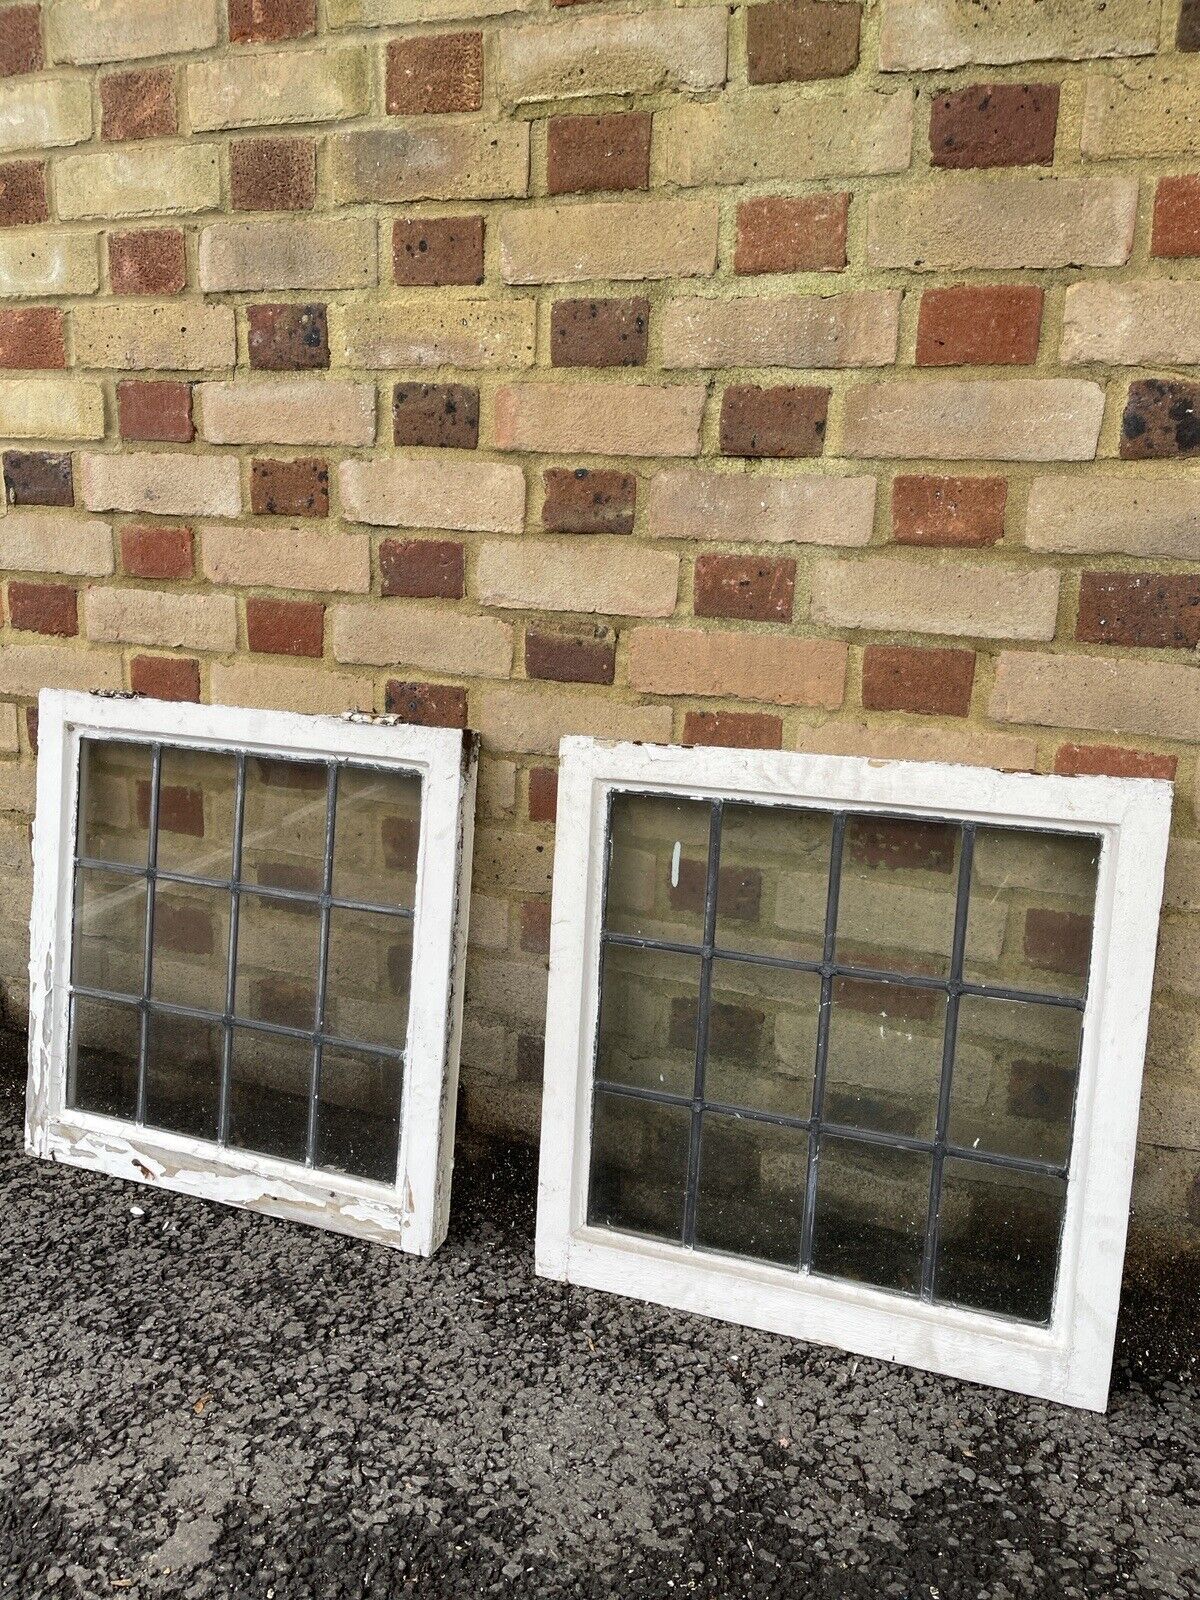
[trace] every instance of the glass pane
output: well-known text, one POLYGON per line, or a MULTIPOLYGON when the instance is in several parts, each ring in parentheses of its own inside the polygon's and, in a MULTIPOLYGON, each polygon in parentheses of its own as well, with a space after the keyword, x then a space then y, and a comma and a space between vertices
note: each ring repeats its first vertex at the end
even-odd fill
POLYGON ((407 1035, 412 959, 412 923, 408 918, 334 908, 330 914, 327 985, 324 1030, 350 1040, 403 1049, 407 1035))
POLYGON ((1090 952, 1100 844, 1098 837, 980 827, 975 839, 964 975, 970 981, 1076 997, 1085 993, 1090 952))
POLYGON ((68 1065, 67 1104, 77 1109, 131 1121, 136 1118, 140 1019, 137 1008, 76 997, 72 1003, 70 1052, 68 1065))
POLYGON ((232 838, 236 764, 233 755, 206 751, 166 747, 162 751, 158 824, 157 865, 160 870, 228 880, 232 871, 232 838))
POLYGON ((296 1162, 305 1160, 313 1047, 304 1040, 234 1028, 230 1089, 229 1145, 296 1162))
POLYGON ((107 742, 84 738, 80 748, 78 854, 85 857, 144 866, 148 864, 151 781, 151 752, 148 746, 118 741, 107 742))
POLYGON ((72 944, 72 981, 79 986, 101 989, 116 993, 140 996, 143 990, 146 923, 146 879, 91 869, 78 869, 76 878, 72 944))
POLYGON ((721 959, 713 961, 710 989, 709 1028, 704 1090, 707 1101, 770 1111, 793 1117, 810 1117, 821 992, 821 978, 813 973, 721 959))
POLYGON ((317 1165, 389 1184, 396 1183, 403 1069, 400 1059, 346 1050, 340 1046, 328 1045, 323 1048, 319 1096, 317 1165))
POLYGON ((602 968, 602 994, 595 1074, 598 1079, 689 1096, 694 1091, 697 1023, 701 960, 695 956, 606 944, 602 968))
POLYGON ((890 1149, 829 1136, 822 1138, 818 1172, 812 1267, 817 1272, 913 1294, 919 1292, 928 1210, 932 1161, 928 1154, 890 1149))
POLYGON ((237 1016, 311 1030, 315 1026, 320 917, 317 905, 243 893, 240 898, 235 1009, 237 1016))
POLYGON ((848 820, 844 844, 837 921, 837 959, 840 964, 865 966, 880 970, 942 976, 948 973, 955 925, 959 827, 932 821, 857 816, 848 820))
POLYGON ((1066 1181, 1041 1175, 1015 1172, 960 1159, 945 1159, 939 1221, 939 1243, 935 1298, 942 1303, 952 1303, 1032 1322, 1048 1323, 1052 1310, 1066 1191, 1066 1181))
POLYGON ((253 757, 247 760, 241 879, 249 884, 318 894, 323 888, 327 805, 327 768, 322 764, 253 757))
POLYGON ((636 1099, 600 1090, 596 1092, 593 1119, 588 1218, 590 1224, 659 1238, 678 1243, 682 1238, 690 1142, 691 1108, 636 1099))
POLYGON ((414 908, 421 808, 421 781, 416 775, 359 768, 342 768, 339 774, 336 808, 333 891, 336 898, 408 908, 414 908))
POLYGON ((227 891, 159 880, 155 893, 151 994, 154 999, 220 1013, 225 1011, 228 974, 228 947, 231 899, 227 891))
POLYGON ((823 954, 832 822, 829 816, 818 812, 758 806, 726 805, 722 817, 716 944, 723 949, 754 954, 768 954, 795 960, 820 960, 823 954))
POLYGON ((935 1135, 944 1043, 947 998, 941 991, 880 982, 842 978, 834 981, 822 1117, 829 1122, 930 1140, 935 1135))
POLYGON ((220 1025, 153 1012, 149 1022, 146 1119, 147 1124, 202 1139, 217 1139, 224 1031, 220 1025))
POLYGON ((609 868, 605 911, 606 927, 611 931, 681 943, 700 944, 703 939, 711 808, 707 803, 618 793, 612 800, 609 868))
POLYGON ((695 1241, 697 1246, 796 1268, 799 1260, 808 1156, 808 1135, 804 1130, 709 1113, 703 1116, 695 1241))
POLYGON ((1082 1014, 1074 1009, 963 995, 960 1002, 954 1070, 951 1083, 950 1142, 957 1146, 1066 1165, 1069 1152, 1071 1121, 1082 1028, 1082 1014))

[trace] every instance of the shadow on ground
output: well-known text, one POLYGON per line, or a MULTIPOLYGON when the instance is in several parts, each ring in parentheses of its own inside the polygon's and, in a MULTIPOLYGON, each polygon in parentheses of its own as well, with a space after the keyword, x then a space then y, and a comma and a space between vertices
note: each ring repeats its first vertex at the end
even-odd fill
POLYGON ((687 1595, 836 1600, 1192 1597, 1200 1592, 1200 1410, 1197 1406, 1195 1274, 1130 1267, 1111 1410, 1102 1418, 601 1295, 544 1283, 532 1277, 534 1159, 527 1149, 460 1154, 450 1241, 431 1263, 299 1227, 30 1160, 19 1149, 24 1045, 8 1036, 0 1050, 0 1589, 3 1600, 90 1600, 94 1597, 266 1600, 486 1596, 661 1600, 687 1595))

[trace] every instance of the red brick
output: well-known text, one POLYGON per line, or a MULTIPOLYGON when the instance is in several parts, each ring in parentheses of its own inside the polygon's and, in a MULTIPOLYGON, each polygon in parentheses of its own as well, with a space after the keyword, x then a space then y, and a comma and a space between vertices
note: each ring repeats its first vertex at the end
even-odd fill
POLYGON ((1026 912, 1023 943, 1024 957, 1032 965, 1043 970, 1081 978, 1087 974, 1091 948, 1092 919, 1089 915, 1035 906, 1026 912))
POLYGON ((316 31, 316 0, 228 0, 229 38, 234 43, 279 41, 308 35, 316 31))
POLYGON ((77 591, 69 585, 10 581, 8 588, 9 621, 14 629, 65 637, 75 636, 78 632, 77 591))
POLYGON ((326 308, 324 304, 259 304, 248 307, 250 367, 258 370, 287 371, 328 369, 330 362, 326 308))
POLYGON ((260 458, 251 462, 251 504, 254 515, 276 515, 305 518, 325 518, 329 512, 329 473, 327 461, 317 458, 279 460, 260 458))
POLYGON ((437 598, 460 599, 465 594, 465 550, 463 544, 455 541, 426 539, 418 540, 385 539, 381 543, 379 552, 381 592, 384 597, 437 598))
POLYGON ((319 658, 323 652, 324 630, 324 606, 317 602, 251 598, 246 601, 247 647, 255 652, 319 658))
POLYGON ((1007 484, 1003 478, 977 477, 941 477, 900 475, 894 480, 892 492, 892 536, 898 544, 977 547, 991 545, 1003 537, 1007 484))
POLYGON ((212 913, 202 906, 173 900, 168 888, 163 888, 155 895, 155 944, 178 954, 200 957, 213 955, 215 946, 215 933, 212 913))
MULTIPOLYGON (((517 1036, 516 1059, 517 1078, 520 1082, 541 1084, 544 1072, 545 1041, 544 1036, 522 1033, 517 1036)), ((593 3, 593 0, 552 0, 555 5, 593 3)), ((1200 1221, 1200 1204, 1197 1204, 1197 1217, 1200 1221)))
POLYGON ((399 286, 477 285, 484 281, 484 219, 480 216, 427 218, 399 218, 393 225, 394 279, 399 286))
POLYGON ((38 737, 39 721, 37 704, 26 707, 25 718, 28 741, 31 751, 36 755, 38 748, 38 737))
POLYGON ((1054 761, 1054 772, 1060 775, 1096 775, 1174 780, 1178 764, 1177 757, 1108 745, 1064 744, 1057 750, 1054 761))
POLYGON ((101 78, 99 87, 102 111, 101 138, 107 141, 129 141, 170 136, 179 131, 173 71, 163 68, 111 73, 101 78))
POLYGON ((386 685, 385 708, 388 713, 414 725, 437 727, 465 728, 467 724, 467 691, 460 686, 440 685, 392 680, 386 685))
POLYGON ((288 211, 311 210, 315 203, 315 140, 298 138, 241 139, 231 143, 229 149, 232 209, 240 211, 288 211))
POLYGON ((1166 258, 1183 258, 1200 256, 1200 174, 1160 178, 1155 193, 1151 249, 1155 256, 1166 258))
POLYGON ((119 428, 122 439, 130 440, 189 443, 194 437, 191 384, 173 380, 130 380, 118 381, 117 393, 119 428))
POLYGON ((9 504, 27 506, 73 506, 74 500, 72 457, 66 453, 12 450, 4 452, 3 465, 5 496, 9 504))
POLYGON ((782 386, 763 388, 753 385, 731 385, 723 392, 720 419, 720 448, 723 454, 751 458, 798 458, 819 456, 823 451, 830 391, 826 388, 782 386))
POLYGON ((1076 638, 1082 642, 1145 647, 1194 650, 1200 642, 1200 573, 1177 575, 1092 571, 1081 574, 1076 638))
POLYGON ((684 745, 714 746, 752 749, 778 750, 782 748, 783 720, 776 716, 755 713, 690 711, 685 714, 683 738, 684 745))
POLYGON ((544 474, 543 524, 550 531, 563 533, 598 534, 627 534, 633 530, 636 498, 636 479, 634 475, 611 469, 580 468, 548 468, 544 474))
POLYGON ((1176 35, 1176 49, 1185 52, 1200 51, 1200 3, 1196 0, 1182 0, 1176 35))
POLYGON ((22 4, 3 7, 0 11, 0 78, 40 71, 44 64, 40 30, 40 8, 38 4, 22 4))
POLYGON ((29 307, 25 308, 0 309, 0 368, 38 370, 63 369, 66 365, 62 310, 51 307, 29 307))
POLYGON ((46 170, 44 162, 35 160, 0 161, 0 227, 31 225, 47 221, 49 216, 46 194, 46 170))
POLYGON ((935 166, 958 168, 980 168, 1004 166, 1049 165, 1053 161, 1060 91, 1057 85, 994 84, 973 86, 936 96, 931 107, 930 138, 931 163, 935 166))
POLYGON ((1131 383, 1122 422, 1120 456, 1126 459, 1159 459, 1186 458, 1200 455, 1200 384, 1179 380, 1171 381, 1148 379, 1131 383))
POLYGON ((703 553, 696 558, 694 584, 694 612, 696 616, 733 618, 763 621, 791 621, 793 612, 796 565, 794 560, 703 553))
POLYGON ((845 75, 853 70, 858 60, 861 7, 843 0, 771 0, 749 6, 746 12, 747 75, 751 84, 803 81, 845 75))
POLYGON ((144 525, 130 525, 123 528, 120 535, 121 563, 126 574, 135 578, 168 580, 186 580, 194 575, 193 535, 191 528, 144 525))
POLYGON ((937 991, 877 981, 839 977, 834 979, 833 994, 834 1004, 839 1008, 878 1017, 882 1013, 895 1021, 933 1021, 942 1002, 937 991))
POLYGON ((476 31, 439 35, 424 35, 393 41, 388 45, 386 63, 386 110, 393 115, 464 112, 480 109, 482 102, 483 68, 482 32, 476 31))
POLYGON ((186 285, 186 257, 183 232, 176 229, 164 228, 133 231, 108 235, 109 271, 113 294, 122 295, 170 295, 182 291, 186 285))
POLYGON ((522 902, 520 910, 520 948, 528 953, 548 954, 550 943, 550 924, 551 906, 549 901, 528 899, 522 902))
MULTIPOLYGON (((191 838, 203 838, 205 834, 204 791, 200 787, 163 783, 160 789, 158 822, 163 831, 191 838)), ((138 780, 136 792, 136 809, 138 820, 143 826, 149 826, 152 801, 152 784, 148 781, 138 780)))
POLYGON ((615 675, 615 639, 609 630, 601 628, 591 637, 581 637, 540 630, 528 630, 525 639, 525 668, 527 676, 534 679, 612 685, 615 675))
POLYGON ((600 300, 590 299, 556 301, 552 308, 551 327, 551 356, 553 365, 563 367, 644 366, 647 355, 650 307, 646 298, 600 300))
POLYGON ((547 189, 550 194, 585 192, 638 190, 648 188, 651 129, 652 120, 650 112, 628 112, 591 116, 551 116, 547 128, 547 189))
POLYGON ((557 769, 550 767, 539 767, 529 770, 528 811, 530 820, 534 822, 554 823, 556 818, 557 798, 557 769))
POLYGON ((847 192, 803 197, 770 196, 741 202, 738 206, 734 269, 742 275, 805 271, 839 271, 845 268, 849 196, 847 192))
POLYGON ((1037 358, 1041 328, 1044 294, 1040 287, 1007 285, 985 286, 964 285, 924 291, 921 297, 917 337, 916 362, 918 366, 1032 364, 1037 358))
MULTIPOLYGON (((757 920, 761 909, 762 875, 758 869, 727 865, 720 868, 718 874, 718 894, 722 913, 744 920, 757 920)), ((678 881, 673 884, 667 895, 673 909, 703 913, 707 895, 707 861, 702 858, 684 856, 679 863, 678 881)))
POLYGON ((859 864, 891 870, 919 870, 948 875, 954 871, 957 829, 943 822, 885 818, 864 817, 853 819, 847 830, 846 843, 850 858, 859 864))
POLYGON ((478 446, 479 421, 479 391, 464 384, 405 383, 396 384, 393 395, 393 436, 395 445, 421 445, 445 448, 474 449, 478 446))
POLYGON ((130 681, 133 692, 147 697, 165 700, 198 702, 200 698, 200 677, 198 661, 189 658, 145 656, 133 657, 130 669, 130 681))
POLYGON ((862 704, 867 710, 896 711, 961 716, 969 714, 975 667, 974 651, 957 649, 922 649, 906 647, 869 646, 864 650, 862 676, 862 704))

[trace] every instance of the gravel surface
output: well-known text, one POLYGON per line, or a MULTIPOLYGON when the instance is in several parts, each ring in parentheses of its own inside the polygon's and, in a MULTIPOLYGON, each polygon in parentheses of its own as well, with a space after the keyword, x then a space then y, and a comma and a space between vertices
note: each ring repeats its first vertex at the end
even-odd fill
POLYGON ((330 1597, 669 1597, 990 1600, 1198 1596, 1200 1588, 1200 1415, 1195 1348, 1196 1281, 1175 1266, 1159 1284, 1132 1272, 1110 1414, 1097 1417, 611 1297, 539 1282, 532 1276, 533 1156, 527 1149, 459 1157, 451 1238, 432 1263, 292 1225, 27 1159, 19 1150, 24 1045, 9 1038, 0 1080, 0 1596, 50 1600, 97 1596, 320 1600, 330 1597))

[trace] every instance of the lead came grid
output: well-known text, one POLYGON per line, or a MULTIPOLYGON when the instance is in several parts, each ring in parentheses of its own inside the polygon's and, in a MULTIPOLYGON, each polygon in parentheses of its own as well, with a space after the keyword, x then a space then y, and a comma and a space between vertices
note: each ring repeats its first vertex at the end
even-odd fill
MULTIPOLYGON (((218 1090, 213 1127, 200 1134, 223 1148, 233 1143, 277 1155, 269 1105, 243 1138, 230 1136, 239 1047, 305 1047, 303 1136, 283 1158, 394 1183, 407 1023, 421 784, 418 774, 329 759, 249 756, 240 750, 84 740, 81 747, 79 816, 76 838, 69 1103, 144 1125, 194 1132, 151 1113, 148 1101, 154 1030, 171 1023, 185 1030, 219 1029, 218 1090), (232 765, 231 822, 227 838, 217 827, 219 856, 229 863, 228 875, 163 866, 162 841, 172 830, 164 817, 164 759, 232 765), (360 1007, 361 1036, 331 1028, 331 920, 340 913, 356 919, 353 929, 394 930, 401 943, 384 947, 401 956, 393 1004, 394 1036, 387 1039, 360 1007), (211 1006, 164 998, 155 993, 156 927, 166 895, 174 886, 208 896, 204 927, 219 933, 188 958, 197 981, 204 982, 206 953, 220 957, 227 925, 227 954, 219 971, 219 1003, 211 1006), (314 916, 313 966, 300 993, 311 991, 311 1026, 271 1019, 248 1012, 250 981, 240 960, 246 922, 283 908, 295 911, 301 925, 277 938, 267 975, 295 973, 314 916), (140 949, 127 983, 92 984, 78 977, 89 926, 87 899, 100 884, 99 906, 133 896, 134 917, 141 921, 140 949), (256 784, 296 787, 301 796, 281 808, 279 836, 247 841, 247 794, 256 784), (98 1056, 113 1063, 98 1080, 111 1092, 80 1088, 85 1050, 80 1004, 107 1013, 98 1056), (338 871, 350 883, 403 887, 406 904, 334 893, 341 797, 348 841, 338 871), (376 822, 401 869, 389 876, 355 854, 362 839, 378 851, 376 822), (246 854, 263 855, 274 847, 283 859, 255 883, 245 878, 246 854), (327 1061, 337 1064, 342 1107, 321 1100, 327 1061), (360 1128, 334 1126, 357 1095, 365 1121, 360 1128), (314 820, 320 850, 304 861, 304 813, 314 820), (97 824, 112 848, 91 854, 82 845, 97 824), (381 1117, 372 1105, 381 1084, 394 1090, 381 1117), (311 866, 320 887, 283 881, 311 866), (129 1094, 111 1090, 122 1068, 135 1077, 129 1094), (384 793, 362 827, 363 794, 384 793), (139 806, 144 814, 145 856, 140 858, 142 830, 129 817, 139 806), (136 1014, 136 1030, 121 1034, 121 1019, 136 1014), (89 770, 95 772, 98 800, 89 803, 89 770), (301 841, 287 860, 289 839, 301 841)), ((202 783, 173 797, 176 806, 196 812, 173 823, 182 835, 204 827, 215 802, 230 798, 202 783)), ((252 1062, 243 1076, 248 1090, 272 1096, 271 1067, 252 1062)), ((121 973, 120 927, 105 938, 107 971, 121 973)))
MULTIPOLYGON (((1049 1318, 1066 1186, 1099 845, 1096 837, 993 827, 950 819, 683 800, 624 791, 610 796, 589 1200, 589 1222, 820 1273, 1043 1322, 1049 1318), (756 932, 763 874, 721 864, 727 813, 748 836, 768 817, 778 826, 826 830, 822 904, 813 914, 812 956, 781 953, 756 932), (872 1068, 887 1071, 894 1044, 902 1055, 896 1079, 924 1074, 932 1126, 910 1132, 870 1113, 849 1116, 838 1051, 830 1042, 843 1000, 850 994, 881 996, 880 1040, 872 1068), (873 939, 894 940, 886 879, 915 876, 887 866, 887 829, 903 849, 919 838, 947 879, 944 966, 902 951, 889 966, 861 958, 873 939), (700 1215, 712 1185, 753 1190, 755 1177, 736 1152, 750 1129, 761 1169, 785 1173, 770 1215, 726 1238, 700 1215), (911 1282, 853 1239, 856 1190, 890 1193, 891 1219, 915 1253, 911 1282), (765 984, 795 984, 802 1001, 775 1022, 775 1060, 754 1033, 762 1013, 714 997, 719 974, 756 972, 765 984), (1016 1034, 1002 1108, 976 1041, 980 1015, 1016 1034), (872 831, 882 831, 880 882, 842 893, 848 836, 870 862, 872 831), (972 1240, 993 1227, 992 1247, 1013 1256, 992 1282, 962 1258, 961 1227, 972 1240), (758 1097, 723 1092, 738 1082, 721 1059, 756 1053, 767 1062, 758 1097), (1046 1147, 1036 1155, 1018 1153, 997 1130, 1015 1102, 1046 1147), (786 1106, 786 1071, 811 1060, 811 1094, 804 1105, 786 1106), (821 1216, 823 1177, 847 1224, 841 1248, 819 1246, 837 1234, 832 1201, 821 1216), (926 1061, 913 1066, 910 1046, 921 1030, 904 1031, 905 1012, 922 1016, 926 1061), (995 976, 1015 937, 1021 985, 995 976), (967 1014, 958 1106, 954 1093, 962 1008, 967 1014), (725 934, 740 913, 750 931, 739 941, 725 934), (650 896, 636 917, 615 902, 650 896), (777 1037, 785 1024, 798 1033, 790 1047, 777 1037), (978 844, 985 853, 984 870, 974 872, 978 844)), ((725 1206, 730 1215, 748 1204, 736 1194, 725 1206)), ((928 890, 902 891, 928 907, 928 890)))

